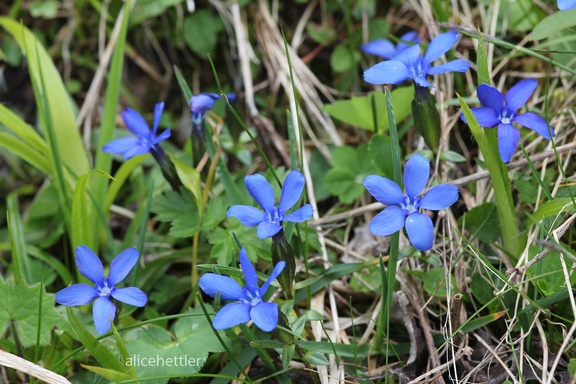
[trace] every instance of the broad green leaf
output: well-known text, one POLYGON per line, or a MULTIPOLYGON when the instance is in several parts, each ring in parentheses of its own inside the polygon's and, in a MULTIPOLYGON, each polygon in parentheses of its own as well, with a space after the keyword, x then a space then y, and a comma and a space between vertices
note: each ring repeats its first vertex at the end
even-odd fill
POLYGON ((571 358, 569 361, 568 365, 568 369, 570 376, 571 377, 573 378, 576 374, 576 358, 571 358))
POLYGON ((47 175, 51 175, 51 167, 49 162, 45 156, 36 151, 28 144, 9 134, 0 131, 0 145, 15 154, 34 167, 47 175))
POLYGON ((138 0, 135 5, 130 15, 130 25, 133 26, 137 25, 148 19, 161 15, 167 12, 170 7, 177 5, 183 2, 185 0, 138 0))
POLYGON ((311 39, 320 44, 329 45, 333 41, 336 36, 336 32, 332 25, 328 25, 312 23, 306 23, 306 31, 308 35, 311 39))
MULTIPOLYGON (((445 276, 445 269, 436 268, 428 271, 423 274, 422 279, 424 283, 424 289, 427 293, 435 296, 436 297, 446 297, 447 291, 445 276)), ((459 293, 459 291, 453 276, 450 276, 451 280, 451 286, 453 294, 459 293)))
POLYGON ((333 167, 327 174, 325 178, 325 182, 331 193, 339 197, 340 200, 345 203, 351 203, 358 198, 364 193, 365 189, 362 182, 367 175, 379 173, 373 163, 368 157, 367 145, 363 143, 356 149, 347 146, 343 146, 335 148, 333 154, 333 167))
POLYGON ((15 281, 12 277, 4 280, 0 277, 0 321, 0 334, 4 334, 11 322, 15 323, 16 328, 20 343, 24 347, 31 347, 36 345, 36 339, 38 331, 39 303, 39 295, 43 295, 41 312, 39 345, 43 346, 50 345, 52 329, 61 321, 60 317, 54 309, 55 301, 55 295, 46 293, 42 288, 40 283, 30 286, 23 280, 15 281))
POLYGON ((95 234, 90 222, 91 213, 94 209, 92 201, 88 195, 87 185, 89 180, 92 175, 97 175, 112 179, 110 175, 98 170, 92 170, 78 179, 73 195, 71 214, 71 241, 73 249, 82 244, 86 245, 92 249, 96 249, 95 234))
MULTIPOLYGON (((192 316, 179 318, 172 328, 172 333, 155 325, 135 329, 125 333, 124 338, 131 360, 127 362, 134 367, 139 377, 143 379, 150 376, 173 375, 189 375, 198 372, 204 364, 210 352, 223 352, 224 348, 217 339, 207 319, 199 307, 188 312, 192 316)), ((164 384, 168 382, 168 378, 164 379, 148 380, 145 383, 156 384, 164 384)), ((228 338, 224 332, 220 332, 220 337, 228 343, 228 338)), ((207 305, 208 310, 212 312, 212 308, 207 305)))
POLYGON ((557 198, 545 203, 540 206, 533 215, 533 218, 540 221, 548 217, 555 216, 567 211, 571 210, 576 209, 576 206, 571 198, 557 198))
POLYGON ((491 81, 490 76, 490 70, 488 66, 488 58, 485 44, 480 31, 478 31, 478 35, 477 62, 476 60, 478 71, 477 69, 478 84, 486 84, 490 85, 491 81))
POLYGON ((368 144, 368 152, 370 159, 379 170, 378 174, 393 180, 393 172, 392 155, 391 142, 390 137, 382 134, 374 134, 371 138, 368 144))
POLYGON ((330 364, 328 360, 322 352, 316 351, 308 351, 303 355, 303 360, 309 364, 314 365, 328 365, 330 364))
MULTIPOLYGON (((370 95, 359 97, 353 97, 348 100, 341 100, 331 104, 325 104, 323 108, 330 116, 347 124, 368 130, 374 131, 373 97, 376 107, 377 131, 382 132, 388 130, 388 119, 385 104, 385 95, 380 92, 376 92, 370 95)), ((397 122, 401 121, 410 115, 411 111, 411 103, 414 97, 414 92, 411 86, 410 87, 398 88, 391 92, 395 118, 397 122)))
MULTIPOLYGON (((534 278, 529 280, 538 287, 544 296, 549 296, 561 290, 566 285, 564 275, 562 271, 562 265, 558 251, 551 249, 549 254, 543 258, 537 263, 531 266, 527 270, 528 275, 534 278)), ((533 259, 541 249, 537 246, 531 246, 528 252, 529 259, 533 259)), ((572 284, 574 284, 574 279, 576 275, 573 270, 569 271, 572 284)))
POLYGON ((551 35, 564 29, 576 26, 576 9, 565 11, 560 11, 548 16, 537 24, 530 36, 530 40, 540 40, 548 37, 551 35))
POLYGON ((446 151, 441 151, 440 154, 440 160, 442 160, 454 162, 463 162, 467 159, 458 153, 453 151, 448 150, 446 151))
MULTIPOLYGON (((183 161, 174 156, 169 155, 170 159, 173 163, 176 169, 178 176, 182 183, 187 189, 193 193, 195 198, 197 202, 202 202, 202 185, 200 177, 200 173, 193 167, 187 164, 183 161)), ((202 206, 199 211, 203 211, 202 206)))
POLYGON ((179 193, 172 190, 165 191, 161 196, 156 196, 152 202, 151 211, 157 214, 157 220, 165 222, 171 222, 170 235, 176 237, 190 237, 200 231, 200 224, 198 208, 194 197, 190 191, 181 189, 179 193))
POLYGON ((226 229, 218 227, 208 233, 208 241, 213 246, 211 252, 212 259, 220 265, 229 265, 234 259, 238 260, 238 254, 239 250, 234 240, 233 233, 239 240, 246 249, 248 255, 252 261, 257 261, 258 257, 265 260, 271 260, 271 250, 269 242, 258 239, 256 229, 243 226, 237 219, 229 219, 229 224, 226 229))
POLYGON ((473 237, 476 237, 482 241, 487 242, 497 241, 500 237, 501 231, 500 222, 497 213, 497 209, 495 203, 488 202, 473 208, 458 220, 459 226, 463 223, 466 230, 471 233, 473 237))
POLYGON ((50 95, 45 97, 45 102, 49 109, 53 122, 56 144, 63 162, 75 175, 82 175, 88 172, 90 168, 87 155, 82 142, 79 131, 76 125, 71 101, 59 73, 47 52, 33 33, 19 22, 5 17, 0 17, 0 25, 7 30, 18 43, 27 56, 28 66, 32 80, 40 89, 43 82, 50 95))
POLYGON ((37 133, 32 127, 10 110, 0 103, 0 123, 4 124, 6 127, 33 149, 45 156, 48 152, 49 149, 47 144, 40 134, 37 133))
POLYGON ((115 355, 93 336, 84 326, 74 313, 74 308, 67 306, 66 308, 69 321, 78 339, 88 351, 103 367, 114 371, 127 372, 127 368, 117 359, 115 355))
POLYGON ((195 12, 185 18, 183 26, 184 40, 188 47, 202 58, 205 59, 208 53, 209 54, 213 55, 215 52, 218 34, 223 27, 221 19, 213 14, 213 12, 207 9, 203 9, 195 12))
POLYGON ((345 45, 338 44, 332 53, 330 61, 331 66, 333 71, 337 73, 345 72, 353 69, 355 65, 360 59, 360 54, 354 50, 350 47, 345 45))

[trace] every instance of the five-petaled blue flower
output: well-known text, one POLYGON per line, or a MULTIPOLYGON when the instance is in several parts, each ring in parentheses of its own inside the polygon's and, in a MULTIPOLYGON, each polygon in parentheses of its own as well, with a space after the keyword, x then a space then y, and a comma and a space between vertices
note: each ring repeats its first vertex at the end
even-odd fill
POLYGON ((124 159, 127 160, 134 156, 149 153, 153 148, 161 142, 169 138, 171 134, 170 129, 164 130, 160 135, 156 135, 159 122, 161 118, 164 106, 164 102, 160 102, 155 105, 154 114, 154 124, 151 132, 148 125, 142 116, 136 111, 130 108, 125 109, 122 113, 122 118, 127 129, 137 137, 126 137, 115 140, 103 146, 102 150, 105 152, 123 155, 124 159))
POLYGON ((558 0, 557 3, 559 9, 562 10, 568 10, 576 8, 576 0, 558 0))
POLYGON ((255 269, 250 262, 244 248, 240 252, 240 259, 241 267, 245 277, 246 286, 242 287, 233 279, 229 277, 211 273, 204 274, 199 281, 200 288, 207 294, 214 298, 219 291, 221 300, 235 301, 224 306, 215 316, 213 322, 213 327, 220 330, 253 320, 254 324, 264 331, 269 332, 276 328, 278 321, 278 303, 264 301, 263 297, 273 280, 277 278, 285 266, 285 262, 281 261, 277 263, 269 277, 261 288, 258 287, 258 280, 255 269))
POLYGON ((439 58, 451 48, 458 40, 458 31, 450 31, 439 35, 431 41, 424 57, 420 53, 420 46, 416 45, 406 48, 402 52, 395 56, 393 60, 383 61, 364 71, 364 81, 374 84, 398 84, 406 80, 413 79, 419 87, 430 87, 434 86, 426 79, 427 74, 434 75, 449 72, 465 72, 469 69, 470 65, 468 61, 460 59, 454 60, 444 64, 432 67, 431 63, 439 58))
POLYGON ((116 288, 115 286, 127 276, 138 260, 139 254, 136 248, 130 248, 123 251, 111 262, 108 277, 104 277, 104 269, 100 260, 89 247, 82 245, 76 248, 76 263, 80 273, 93 282, 95 286, 83 283, 69 286, 56 293, 55 301, 60 304, 70 306, 86 305, 96 298, 93 307, 93 315, 96 331, 100 334, 106 333, 111 326, 110 321, 115 318, 116 308, 110 297, 130 305, 141 307, 147 303, 147 295, 138 288, 134 287, 116 288))
POLYGON ((418 43, 422 40, 418 37, 418 33, 414 31, 410 31, 401 36, 398 43, 395 45, 391 42, 385 39, 377 39, 361 46, 362 50, 367 53, 382 57, 386 59, 392 59, 412 45, 405 43, 418 43))
MULTIPOLYGON (((520 131, 512 125, 513 122, 533 130, 548 140, 555 135, 553 130, 542 117, 535 113, 529 112, 518 115, 515 111, 524 106, 535 90, 538 84, 537 80, 533 79, 524 79, 519 82, 509 89, 505 96, 498 89, 486 84, 481 84, 478 88, 477 93, 482 107, 471 108, 472 111, 480 126, 492 128, 498 125, 498 145, 501 158, 505 162, 509 162, 515 151, 520 138, 520 131)), ((461 114, 462 121, 466 122, 465 115, 461 114)))
POLYGON ((414 154, 408 161, 405 168, 403 179, 407 194, 403 194, 399 186, 389 179, 375 175, 366 177, 363 183, 369 192, 381 203, 389 206, 373 218, 369 226, 370 230, 374 235, 381 236, 391 235, 404 227, 413 246, 417 249, 423 251, 430 250, 433 244, 434 234, 432 220, 428 216, 419 212, 419 208, 438 210, 447 208, 458 200, 458 187, 450 184, 440 184, 433 187, 423 196, 419 196, 427 185, 429 174, 429 161, 420 155, 414 154))
POLYGON ((245 183, 249 193, 264 210, 264 212, 254 206, 238 205, 232 206, 227 213, 227 217, 235 217, 245 225, 251 227, 258 226, 257 233, 259 238, 263 239, 274 236, 282 229, 281 222, 285 221, 298 223, 309 219, 313 213, 313 209, 310 204, 306 204, 290 214, 286 214, 296 203, 299 199, 304 187, 305 182, 304 177, 299 171, 295 170, 287 175, 282 188, 281 197, 279 206, 274 206, 275 199, 272 187, 264 177, 258 174, 245 177, 245 183))

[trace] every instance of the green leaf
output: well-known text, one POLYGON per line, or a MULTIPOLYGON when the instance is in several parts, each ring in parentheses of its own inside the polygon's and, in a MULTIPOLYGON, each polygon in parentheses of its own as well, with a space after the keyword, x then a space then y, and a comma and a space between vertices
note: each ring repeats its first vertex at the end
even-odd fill
POLYGON ((116 370, 104 368, 100 367, 81 364, 82 367, 103 377, 114 382, 120 382, 125 380, 129 380, 135 378, 122 372, 116 370))
POLYGON ((148 19, 161 15, 167 12, 170 7, 177 5, 183 2, 185 0, 138 0, 135 5, 130 15, 130 25, 133 26, 137 25, 148 19))
POLYGON ((255 228, 246 227, 238 221, 234 219, 229 221, 229 226, 225 229, 218 227, 208 233, 208 241, 213 247, 211 251, 212 258, 220 265, 229 265, 235 259, 237 259, 238 249, 232 234, 235 234, 239 240, 246 249, 248 255, 252 261, 256 261, 258 256, 265 260, 271 260, 271 252, 270 243, 259 239, 255 228))
POLYGON ((45 156, 37 152, 28 144, 12 135, 0 131, 0 145, 21 158, 37 169, 46 174, 51 176, 51 167, 49 162, 45 156))
POLYGON ((54 309, 55 301, 55 295, 46 293, 41 287, 40 283, 30 286, 24 280, 16 281, 12 278, 4 280, 0 276, 0 321, 0 334, 4 334, 11 322, 14 322, 20 342, 23 347, 31 347, 36 345, 36 338, 38 333, 39 301, 39 295, 43 295, 42 300, 39 341, 39 345, 44 346, 51 344, 51 337, 52 329, 62 320, 54 309))
POLYGON ((442 160, 454 162, 465 162, 466 158, 456 152, 448 150, 444 151, 440 151, 440 160, 442 160))
MULTIPOLYGON (((353 97, 348 100, 341 100, 331 104, 325 104, 323 108, 330 116, 347 124, 364 129, 374 131, 373 104, 372 98, 375 98, 378 133, 388 130, 388 121, 387 112, 385 107, 385 95, 380 92, 376 92, 370 95, 359 97, 353 97)), ((414 97, 414 90, 410 87, 398 88, 391 92, 394 112, 395 117, 397 122, 401 121, 410 115, 411 111, 411 103, 414 97)))
MULTIPOLYGON (((179 318, 172 328, 172 333, 153 325, 148 327, 131 330, 125 334, 124 339, 131 359, 128 363, 134 367, 139 377, 143 379, 149 376, 176 375, 189 375, 198 372, 206 362, 209 352, 223 352, 224 348, 217 339, 207 319, 199 307, 187 312, 192 316, 179 318)), ((146 383, 155 384, 164 384, 168 382, 168 378, 164 379, 147 380, 146 383)), ((222 339, 228 342, 228 338, 223 332, 219 332, 222 339)), ((212 308, 206 304, 208 310, 212 312, 212 308)))
POLYGON ((40 88, 43 80, 46 89, 50 91, 49 97, 45 96, 44 100, 49 109, 55 129, 55 137, 62 161, 74 174, 79 175, 87 173, 90 169, 87 156, 74 118, 72 103, 60 76, 48 53, 33 33, 19 22, 5 17, 0 17, 0 25, 8 31, 17 42, 26 55, 29 70, 32 81, 40 88))
POLYGON ((303 359, 304 361, 312 365, 329 365, 329 361, 328 360, 322 352, 316 351, 308 351, 304 354, 303 359))
POLYGON ((478 84, 486 84, 490 85, 490 71, 488 65, 488 58, 485 44, 480 31, 478 31, 478 35, 477 62, 476 60, 478 71, 477 69, 478 84))
POLYGON ((283 348, 282 353, 282 365, 284 370, 288 370, 290 362, 291 362, 295 352, 295 349, 296 345, 294 344, 286 344, 281 348, 283 348))
POLYGON ((508 312, 506 311, 499 311, 501 312, 492 313, 488 315, 473 319, 468 321, 462 326, 461 331, 466 334, 472 332, 493 322, 497 320, 503 316, 508 312))
POLYGON ((576 26, 576 9, 565 11, 560 11, 548 16, 537 24, 530 36, 530 40, 540 40, 548 37, 551 35, 564 29, 576 26))
POLYGON ((116 172, 113 179, 108 189, 105 201, 103 208, 102 207, 103 212, 108 213, 109 209, 121 188, 137 166, 146 158, 143 156, 136 156, 127 161, 124 162, 116 172))
MULTIPOLYGON (((423 274, 422 279, 424 283, 424 290, 428 293, 437 297, 446 297, 447 293, 445 275, 445 269, 432 269, 428 271, 423 274)), ((453 276, 450 276, 451 280, 451 286, 453 294, 459 293, 459 291, 453 276)))
POLYGON ((86 245, 92 249, 97 248, 91 221, 91 212, 94 208, 91 200, 87 192, 87 186, 91 175, 99 175, 111 179, 113 178, 104 172, 97 170, 92 170, 78 179, 73 195, 71 214, 71 240, 73 249, 82 244, 86 245))
POLYGON ((501 231, 500 222, 497 213, 497 209, 495 204, 489 202, 473 208, 458 220, 459 225, 464 224, 466 230, 479 239, 484 242, 490 242, 497 241, 500 237, 501 231))
MULTIPOLYGON (((531 282, 538 287, 544 296, 550 296, 556 292, 560 291, 565 285, 565 280, 564 275, 562 272, 562 265, 558 251, 551 249, 549 254, 547 255, 538 262, 527 269, 527 273, 532 277, 531 282)), ((534 258, 541 250, 539 246, 533 246, 529 248, 528 255, 530 260, 534 258)), ((570 277, 570 279, 573 285, 576 275, 572 269, 570 277)))
POLYGON ((571 379, 572 378, 576 375, 576 358, 572 358, 569 360, 568 367, 568 371, 570 375, 571 379))
POLYGON ((364 193, 365 189, 362 183, 365 177, 371 174, 378 173, 376 167, 368 158, 367 144, 363 143, 356 149, 346 146, 336 147, 333 152, 333 167, 327 174, 325 178, 325 182, 331 193, 339 197, 340 200, 345 203, 351 203, 358 198, 364 193))
POLYGON ((18 281, 23 280, 29 283, 33 283, 30 263, 26 248, 26 243, 24 235, 22 222, 19 211, 17 194, 11 192, 6 200, 7 217, 6 215, 8 231, 10 239, 12 258, 14 265, 14 269, 15 279, 18 281))
POLYGON ((166 191, 161 195, 155 197, 152 203, 151 211, 157 214, 157 220, 165 222, 171 222, 170 235, 179 238, 190 237, 200 231, 200 224, 198 208, 195 198, 190 191, 182 189, 178 192, 171 190, 166 191))
POLYGON ((576 209, 576 206, 571 198, 557 198, 553 200, 543 204, 534 212, 533 217, 535 220, 540 221, 548 217, 555 216, 567 211, 571 210, 576 209))
POLYGON ((371 138, 368 144, 368 153, 371 160, 379 170, 379 174, 391 179, 393 178, 392 150, 390 137, 382 134, 374 134, 371 138))
POLYGON ((334 50, 331 56, 330 63, 333 71, 337 73, 345 72, 353 69, 355 65, 359 60, 360 57, 358 52, 345 45, 339 44, 334 50))
POLYGON ((105 368, 115 371, 124 372, 128 372, 129 369, 117 359, 115 355, 93 336, 84 326, 80 320, 76 316, 72 307, 67 306, 66 309, 69 321, 78 339, 95 359, 105 368))
POLYGON ((218 34, 223 27, 222 20, 218 17, 214 16, 212 12, 206 9, 203 9, 195 12, 191 15, 185 18, 183 26, 184 40, 187 45, 190 49, 201 57, 205 59, 208 54, 214 55, 217 41, 218 34))
POLYGON ((311 39, 320 44, 328 45, 333 41, 336 36, 336 31, 332 26, 328 25, 319 24, 311 23, 306 23, 306 31, 308 35, 311 39))
MULTIPOLYGON (((176 169, 178 176, 182 183, 188 190, 192 192, 197 202, 202 202, 202 186, 200 178, 200 173, 193 167, 187 164, 183 161, 174 156, 169 155, 170 160, 172 161, 176 169)), ((199 211, 203 211, 202 206, 199 211)))

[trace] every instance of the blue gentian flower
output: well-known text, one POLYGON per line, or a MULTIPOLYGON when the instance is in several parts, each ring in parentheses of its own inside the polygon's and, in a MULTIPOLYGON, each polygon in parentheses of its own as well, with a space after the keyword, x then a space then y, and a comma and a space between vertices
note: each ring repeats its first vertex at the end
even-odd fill
POLYGON ((559 9, 562 10, 569 10, 575 8, 576 8, 576 0, 558 0, 557 3, 559 9))
MULTIPOLYGON (((515 112, 527 103, 539 83, 534 79, 524 79, 519 82, 509 89, 505 97, 498 89, 486 84, 481 84, 478 88, 477 93, 482 107, 471 108, 471 109, 480 126, 491 128, 498 126, 498 145, 501 158, 505 162, 509 162, 515 151, 520 138, 520 131, 512 125, 513 122, 531 129, 550 141, 550 131, 555 138, 555 134, 553 130, 542 117, 535 113, 529 112, 519 115, 515 112)), ((465 115, 461 114, 462 121, 466 122, 465 115)))
MULTIPOLYGON (((215 93, 202 93, 191 97, 190 102, 190 109, 192 116, 194 131, 196 133, 203 131, 205 113, 214 108, 215 102, 220 99, 219 95, 215 93)), ((233 93, 227 93, 226 97, 230 103, 234 102, 237 96, 233 93)))
POLYGON ((161 142, 169 138, 171 134, 170 129, 164 130, 160 135, 156 135, 159 122, 161 118, 164 106, 164 102, 160 102, 155 105, 154 114, 154 124, 151 132, 148 125, 142 116, 136 111, 130 108, 125 109, 122 113, 122 118, 127 129, 137 137, 127 137, 115 140, 103 146, 102 150, 105 152, 122 155, 126 161, 134 156, 148 153, 161 142))
POLYGON ((264 176, 258 174, 245 177, 245 183, 249 193, 263 209, 264 211, 252 206, 240 205, 232 206, 227 213, 227 217, 236 217, 243 224, 250 227, 258 226, 257 233, 259 238, 263 239, 271 237, 275 235, 282 229, 281 222, 285 221, 298 223, 309 219, 313 213, 313 209, 310 204, 306 204, 290 214, 286 214, 296 203, 299 199, 304 187, 305 181, 304 176, 299 171, 295 170, 287 175, 282 188, 281 197, 279 206, 274 206, 275 199, 273 189, 264 176))
POLYGON ((110 320, 115 318, 116 308, 110 297, 130 305, 141 307, 147 303, 147 295, 138 288, 134 287, 116 288, 115 286, 127 276, 138 260, 139 254, 137 248, 130 248, 123 251, 111 262, 108 277, 104 277, 104 269, 102 263, 93 251, 85 245, 76 247, 76 262, 79 272, 94 283, 94 286, 82 283, 69 286, 56 293, 55 302, 67 306, 73 306, 86 305, 95 299, 93 306, 93 315, 96 331, 100 334, 106 333, 110 327, 110 320))
POLYGON ((369 192, 381 203, 389 206, 373 218, 369 226, 370 230, 374 235, 381 236, 391 235, 404 227, 413 246, 417 249, 423 251, 431 249, 434 237, 433 225, 430 217, 419 212, 420 208, 431 210, 439 210, 449 207, 458 200, 458 187, 450 184, 440 184, 433 187, 423 196, 419 196, 427 185, 429 174, 429 161, 417 153, 408 160, 404 171, 403 180, 407 194, 403 194, 399 186, 389 179, 375 175, 366 177, 363 183, 369 192))
POLYGON ((258 280, 255 269, 250 262, 244 248, 240 252, 240 262, 247 286, 241 287, 233 278, 212 273, 204 274, 199 280, 199 286, 208 296, 215 297, 219 291, 221 300, 235 301, 226 305, 215 316, 213 322, 214 328, 221 330, 246 322, 252 319, 256 325, 265 332, 269 332, 276 328, 278 321, 278 305, 274 302, 265 302, 263 298, 272 281, 277 278, 285 266, 284 260, 277 263, 269 277, 261 288, 258 287, 258 280))
POLYGON ((465 60, 459 59, 451 61, 447 63, 432 67, 431 63, 438 59, 452 47, 458 40, 458 31, 450 31, 439 35, 431 41, 424 57, 420 53, 420 46, 416 45, 406 48, 399 54, 395 56, 393 60, 383 61, 364 71, 364 81, 374 84, 398 84, 409 79, 414 80, 419 87, 432 87, 433 85, 427 80, 426 76, 440 74, 448 72, 464 72, 469 70, 470 64, 465 60))
POLYGON ((400 41, 395 45, 391 42, 387 40, 383 39, 378 39, 370 42, 361 46, 361 48, 364 52, 385 58, 386 59, 392 59, 403 51, 412 45, 406 44, 406 42, 418 43, 422 40, 418 37, 418 33, 414 31, 411 31, 406 33, 400 37, 400 41))

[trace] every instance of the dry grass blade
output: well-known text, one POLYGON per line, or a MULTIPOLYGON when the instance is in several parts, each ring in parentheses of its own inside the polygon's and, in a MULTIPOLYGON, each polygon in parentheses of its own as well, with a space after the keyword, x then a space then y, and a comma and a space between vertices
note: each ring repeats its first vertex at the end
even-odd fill
POLYGON ((2 350, 0 350, 0 365, 14 369, 36 378, 50 384, 72 384, 66 378, 20 357, 2 350))

